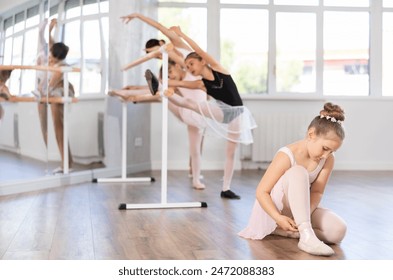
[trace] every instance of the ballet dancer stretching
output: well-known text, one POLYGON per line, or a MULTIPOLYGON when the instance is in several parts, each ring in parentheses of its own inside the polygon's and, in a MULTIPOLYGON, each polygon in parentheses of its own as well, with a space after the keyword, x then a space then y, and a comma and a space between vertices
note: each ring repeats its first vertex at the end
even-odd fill
MULTIPOLYGON (((244 106, 236 85, 228 71, 217 61, 207 53, 199 47, 199 45, 181 31, 179 27, 171 27, 172 30, 182 38, 194 51, 187 56, 185 60, 188 72, 195 76, 202 76, 201 80, 189 81, 169 80, 168 85, 172 88, 179 88, 179 87, 204 90, 211 98, 209 101, 199 101, 189 98, 185 98, 177 94, 168 94, 169 100, 178 106, 190 109, 202 115, 211 130, 228 140, 226 150, 226 159, 221 197, 231 199, 240 199, 240 196, 233 192, 230 187, 234 170, 234 161, 235 153, 238 143, 249 144, 253 141, 251 130, 256 127, 255 121, 248 109, 244 106)), ((145 76, 152 94, 155 95, 159 88, 159 81, 150 70, 147 70, 145 76)))
POLYGON ((314 118, 310 124, 305 138, 279 149, 273 160, 258 185, 256 193, 256 199, 249 222, 247 227, 238 234, 242 237, 252 239, 262 239, 269 234, 273 234, 295 238, 299 238, 298 248, 308 253, 315 255, 329 256, 334 254, 333 249, 324 243, 333 244, 339 243, 344 238, 347 228, 345 222, 338 216, 330 210, 323 208, 319 205, 334 165, 334 152, 340 148, 345 136, 343 127, 344 111, 337 105, 326 103, 318 116, 314 118))
MULTIPOLYGON (((201 181, 201 149, 203 141, 203 130, 205 126, 203 118, 198 114, 188 109, 176 105, 172 102, 168 102, 168 109, 181 121, 187 125, 187 129, 189 142, 190 164, 190 174, 192 178, 192 186, 196 189, 201 190, 207 187, 201 181)), ((192 75, 184 70, 185 66, 184 59, 193 50, 185 43, 181 37, 171 30, 158 22, 139 13, 133 13, 129 15, 121 17, 125 23, 137 18, 155 28, 168 37, 174 48, 167 52, 170 62, 168 66, 169 78, 177 80, 192 81, 200 78, 192 75)), ((179 94, 186 98, 193 98, 199 101, 203 101, 207 100, 207 96, 205 92, 199 89, 178 88, 179 94)), ((146 42, 145 50, 148 54, 158 49, 165 44, 165 40, 151 39, 146 42)), ((156 59, 162 59, 161 52, 157 52, 156 59)))

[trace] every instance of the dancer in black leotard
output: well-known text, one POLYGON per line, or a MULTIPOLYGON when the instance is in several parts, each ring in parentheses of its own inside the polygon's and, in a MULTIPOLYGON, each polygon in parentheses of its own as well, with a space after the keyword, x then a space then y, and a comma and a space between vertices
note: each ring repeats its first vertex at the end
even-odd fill
MULTIPOLYGON (((210 96, 214 98, 209 101, 198 102, 175 94, 167 97, 175 104, 192 110, 204 116, 209 128, 221 136, 227 139, 226 159, 221 197, 232 199, 240 199, 240 196, 230 190, 230 186, 233 175, 235 151, 238 143, 249 144, 253 142, 251 130, 256 127, 255 121, 248 109, 244 106, 236 85, 228 71, 223 66, 207 53, 203 50, 191 39, 181 31, 179 27, 171 27, 172 30, 186 41, 194 51, 187 56, 185 60, 188 71, 195 76, 201 76, 202 80, 190 81, 182 81, 168 80, 169 87, 175 87, 196 88, 204 90, 210 96)), ((145 75, 153 95, 157 93, 159 83, 157 79, 150 70, 147 70, 145 75)))

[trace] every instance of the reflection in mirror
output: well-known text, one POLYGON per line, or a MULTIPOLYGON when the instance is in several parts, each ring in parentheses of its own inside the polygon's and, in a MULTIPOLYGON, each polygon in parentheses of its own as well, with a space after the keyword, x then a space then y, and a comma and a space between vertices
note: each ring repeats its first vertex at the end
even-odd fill
POLYGON ((72 102, 65 105, 51 101, 53 96, 63 97, 64 91, 63 83, 64 77, 62 72, 14 69, 5 84, 19 101, 15 103, 0 97, 0 117, 0 186, 5 182, 37 178, 54 174, 61 177, 63 166, 63 134, 63 123, 67 128, 69 153, 67 153, 72 174, 78 171, 103 167, 104 152, 103 145, 103 125, 105 102, 105 93, 107 89, 107 74, 109 7, 109 0, 45 0, 27 1, 22 5, 5 10, 0 3, 0 33, 0 61, 2 65, 25 65, 61 66, 68 65, 81 70, 67 73, 69 96, 75 96, 72 102), (68 51, 64 57, 51 62, 51 45, 60 42, 67 47, 68 51), (26 97, 34 99, 30 101, 26 103, 26 97), (68 116, 64 120, 63 112, 68 116))
MULTIPOLYGON (((42 136, 36 133, 40 131, 39 111, 37 107, 46 105, 38 101, 38 78, 43 82, 41 71, 33 69, 13 69, 8 70, 2 70, 2 74, 10 72, 9 76, 1 74, 2 93, 8 95, 3 97, 1 104, 3 113, 0 123, 0 183, 41 177, 47 174, 47 151, 42 136)), ((43 15, 45 10, 45 2, 23 7, 19 9, 1 10, 2 19, 1 38, 1 59, 2 65, 34 66, 47 59, 47 46, 41 44, 40 38, 44 32, 41 28, 43 15)))

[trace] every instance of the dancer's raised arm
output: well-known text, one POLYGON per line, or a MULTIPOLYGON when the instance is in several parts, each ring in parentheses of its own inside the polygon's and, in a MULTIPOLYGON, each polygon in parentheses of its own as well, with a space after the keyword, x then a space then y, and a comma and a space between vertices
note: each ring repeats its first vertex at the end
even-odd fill
POLYGON ((57 26, 57 18, 56 20, 55 18, 51 20, 49 27, 49 50, 55 43, 55 41, 53 35, 52 37, 52 32, 55 26, 57 26))
POLYGON ((214 58, 205 51, 192 39, 182 32, 179 26, 173 26, 169 29, 173 31, 186 41, 193 50, 209 64, 211 68, 224 74, 228 74, 229 76, 229 72, 214 58))
POLYGON ((183 41, 181 37, 178 36, 175 32, 164 26, 160 23, 139 13, 132 13, 132 14, 125 16, 121 17, 126 24, 132 20, 133 19, 137 18, 162 32, 166 37, 168 37, 175 47, 191 50, 191 48, 183 41))

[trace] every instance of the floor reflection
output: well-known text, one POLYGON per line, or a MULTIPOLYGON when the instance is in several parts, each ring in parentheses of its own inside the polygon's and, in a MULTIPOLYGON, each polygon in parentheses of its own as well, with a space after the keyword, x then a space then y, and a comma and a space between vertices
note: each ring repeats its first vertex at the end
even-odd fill
MULTIPOLYGON (((27 157, 21 156, 15 153, 7 151, 0 151, 0 183, 16 181, 23 180, 27 180, 34 179, 46 176, 55 176, 52 172, 59 167, 59 162, 48 162, 48 163, 27 157)), ((95 162, 90 164, 85 165, 74 163, 71 172, 75 172, 105 167, 102 162, 95 162)))

